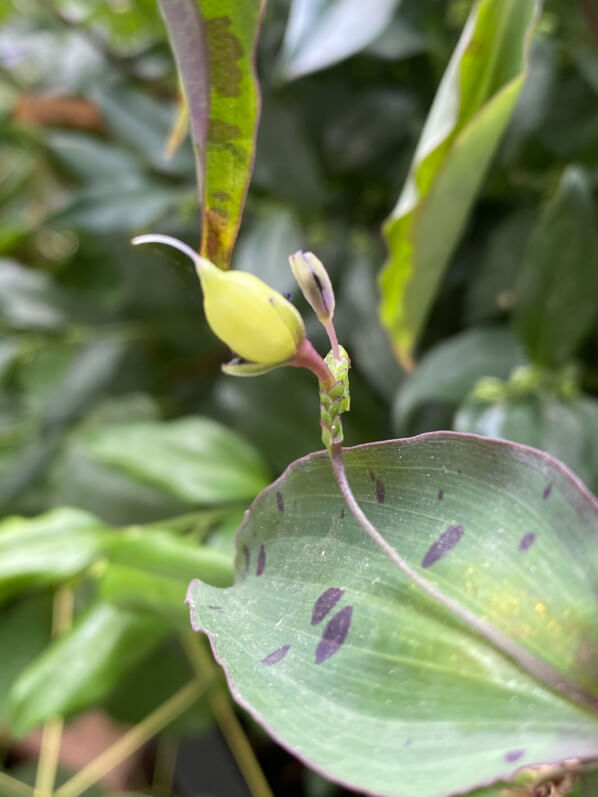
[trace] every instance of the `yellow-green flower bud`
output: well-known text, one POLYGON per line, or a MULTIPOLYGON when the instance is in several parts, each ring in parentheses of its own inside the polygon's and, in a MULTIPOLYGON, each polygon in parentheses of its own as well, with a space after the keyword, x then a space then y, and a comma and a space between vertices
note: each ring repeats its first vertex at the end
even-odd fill
POLYGON ((206 319, 213 332, 241 358, 240 364, 234 362, 225 367, 227 372, 239 375, 252 375, 286 363, 292 359, 305 339, 305 328, 299 312, 285 297, 271 288, 255 275, 239 271, 223 271, 206 259, 201 257, 189 247, 176 239, 161 235, 143 235, 132 240, 134 244, 154 242, 168 244, 187 254, 194 262, 203 290, 206 319))
POLYGON ((323 264, 313 253, 299 251, 289 257, 290 265, 295 278, 304 296, 313 309, 321 323, 325 325, 331 321, 335 307, 335 297, 329 276, 323 264))

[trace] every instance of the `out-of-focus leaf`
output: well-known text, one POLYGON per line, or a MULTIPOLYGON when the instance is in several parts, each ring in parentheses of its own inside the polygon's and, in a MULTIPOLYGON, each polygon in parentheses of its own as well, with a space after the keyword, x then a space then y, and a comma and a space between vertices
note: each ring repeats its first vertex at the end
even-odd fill
POLYGON ((306 133, 306 122, 300 108, 284 102, 275 94, 265 94, 263 111, 258 136, 254 177, 252 185, 267 192, 274 198, 308 210, 321 207, 325 195, 324 176, 321 172, 314 148, 306 133))
POLYGON ((241 236, 235 248, 233 259, 233 268, 253 273, 280 292, 297 292, 297 284, 288 265, 288 256, 305 245, 304 235, 297 219, 293 213, 283 208, 276 208, 251 221, 246 230, 241 236))
POLYGON ((585 172, 580 167, 569 167, 564 173, 557 192, 539 220, 531 238, 516 287, 516 306, 514 322, 533 360, 541 365, 556 366, 563 364, 574 353, 598 315, 598 237, 595 232, 596 214, 593 206, 591 185, 585 172))
POLYGON ((366 53, 388 60, 396 60, 410 57, 426 50, 429 45, 425 36, 399 14, 390 23, 387 27, 366 49, 366 53))
POLYGON ((52 330, 62 327, 65 323, 64 306, 64 299, 46 274, 27 268, 12 260, 0 259, 0 323, 19 329, 29 329, 52 330))
POLYGON ((240 223, 253 164, 259 103, 258 89, 254 66, 254 58, 263 0, 200 0, 159 0, 167 26, 189 110, 190 123, 197 160, 197 172, 202 210, 202 231, 201 254, 224 269, 229 267, 233 247, 240 223))
POLYGON ((92 96, 103 112, 109 129, 115 139, 128 145, 142 156, 155 170, 182 176, 189 176, 193 174, 193 154, 190 146, 183 144, 172 158, 165 157, 164 147, 168 137, 175 107, 172 103, 160 102, 144 93, 135 90, 129 85, 123 83, 100 90, 96 85, 92 91, 92 96))
MULTIPOLYGON (((532 764, 598 756, 598 716, 552 691, 468 629, 413 584, 376 548, 347 510, 324 452, 299 460, 253 504, 237 537, 236 585, 223 591, 194 580, 188 594, 193 628, 206 632, 237 700, 285 746, 328 777, 358 790, 391 797, 438 797, 509 779, 518 769, 532 764)), ((598 562, 594 555, 598 530, 598 502, 564 466, 546 454, 513 444, 441 431, 414 438, 344 449, 347 473, 357 499, 386 541, 437 589, 488 622, 577 685, 598 696, 595 665, 597 652, 598 562)))
POLYGON ((114 338, 94 341, 82 347, 73 359, 68 368, 48 398, 42 413, 42 426, 46 429, 66 423, 88 408, 91 402, 99 397, 114 376, 128 347, 128 342, 114 338))
POLYGON ((71 203, 50 218, 52 225, 69 227, 94 234, 122 232, 130 234, 147 227, 174 209, 189 197, 188 189, 170 187, 146 181, 140 185, 138 178, 132 177, 133 185, 128 184, 124 186, 117 181, 106 182, 102 185, 84 189, 75 194, 71 203))
POLYGON ((384 226, 391 256, 381 275, 382 302, 381 317, 390 334, 398 359, 410 365, 414 347, 440 283, 444 269, 450 258, 493 153, 511 115, 526 75, 526 54, 537 7, 537 0, 479 0, 474 7, 442 81, 420 139, 406 184, 395 208, 384 226))
POLYGON ((255 449, 235 433, 215 422, 204 418, 191 417, 169 422, 141 422, 101 428, 90 435, 88 446, 91 453, 98 461, 123 470, 136 478, 164 489, 182 500, 197 504, 233 503, 252 499, 268 482, 267 470, 262 459, 255 449))
POLYGON ((119 564, 110 564, 102 576, 99 586, 100 596, 103 600, 123 609, 139 611, 155 614, 173 630, 185 631, 187 627, 187 615, 184 604, 187 582, 183 580, 150 573, 140 568, 119 564))
POLYGON ((535 220, 535 212, 528 209, 519 209, 510 214, 492 230, 477 269, 468 283, 466 299, 466 318, 471 323, 492 319, 510 312, 515 305, 515 283, 522 264, 524 252, 535 220))
POLYGON ((336 169, 343 171, 364 168, 380 161, 390 151, 395 149, 412 129, 415 110, 414 96, 404 91, 383 89, 370 89, 361 95, 357 94, 349 106, 344 111, 334 118, 326 130, 325 143, 329 163, 336 169))
POLYGON ((7 701, 12 684, 26 666, 42 651, 49 641, 51 633, 52 617, 52 600, 47 594, 24 600, 2 609, 0 616, 0 650, 2 650, 2 665, 0 669, 0 732, 7 731, 7 701))
POLYGON ((377 38, 387 27, 400 0, 378 0, 370 4, 357 0, 293 0, 289 19, 280 56, 279 72, 288 81, 320 70, 345 59, 363 49, 377 38))
POLYGON ((218 586, 226 586, 231 584, 233 579, 232 559, 214 548, 198 543, 191 539, 178 536, 165 529, 145 530, 140 528, 125 531, 111 538, 106 548, 106 552, 111 562, 137 568, 148 573, 172 579, 179 579, 187 583, 194 575, 218 586))
POLYGON ((6 338, 0 341, 0 384, 18 358, 20 350, 20 344, 16 339, 6 338))
POLYGON ((349 348, 354 365, 367 376, 368 382, 377 389, 381 396, 391 402, 404 375, 393 356, 387 336, 378 318, 376 310, 378 299, 375 277, 370 257, 356 256, 343 275, 342 292, 339 298, 339 333, 342 340, 348 340, 350 344, 349 348))
MULTIPOLYGON (((177 639, 169 637, 138 666, 124 677, 104 705, 111 716, 122 722, 133 724, 140 722, 153 710, 192 679, 194 675, 185 652, 177 639)), ((205 696, 196 703, 163 731, 167 736, 174 734, 175 738, 182 732, 197 732, 203 730, 210 721, 211 713, 205 696)))
POLYGON ((166 626, 154 615, 135 613, 102 603, 95 603, 78 618, 72 630, 52 643, 19 677, 11 690, 9 713, 12 728, 19 737, 55 715, 66 716, 98 703, 109 695, 124 675, 132 669, 159 644, 166 634, 166 626))
POLYGON ((536 447, 557 457, 570 467, 594 492, 598 492, 598 400, 585 398, 568 401, 543 395, 526 398, 498 401, 490 404, 473 401, 465 402, 455 416, 454 427, 457 431, 475 433, 490 437, 506 439, 536 447))
POLYGON ((60 132, 49 132, 45 138, 45 143, 56 160, 74 177, 91 182, 96 189, 102 183, 114 189, 116 185, 127 184, 142 180, 137 159, 132 153, 100 139, 74 132, 64 131, 60 132))
POLYGON ((488 376, 506 379, 515 367, 525 362, 525 357, 516 339, 509 330, 498 327, 474 328, 442 342, 426 353, 416 369, 403 383, 397 394, 393 410, 395 432, 403 435, 408 429, 413 413, 426 402, 439 402, 456 405, 465 399, 479 379, 488 376))
POLYGON ((34 518, 8 517, 0 523, 0 598, 31 587, 56 585, 76 575, 91 565, 101 552, 103 527, 95 517, 74 509, 57 509, 34 518))

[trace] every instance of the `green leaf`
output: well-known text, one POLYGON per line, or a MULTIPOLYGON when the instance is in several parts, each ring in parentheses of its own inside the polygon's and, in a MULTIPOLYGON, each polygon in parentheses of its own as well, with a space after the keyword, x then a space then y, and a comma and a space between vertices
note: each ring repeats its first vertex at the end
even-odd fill
POLYGON ((406 184, 395 208, 384 227, 391 256, 381 275, 382 304, 380 312, 399 360, 409 366, 417 339, 426 319, 444 271, 454 249, 488 165, 511 115, 525 78, 528 44, 537 8, 536 0, 480 0, 474 7, 441 83, 418 145, 406 184))
POLYGON ((539 220, 530 240, 516 287, 516 306, 514 322, 534 361, 542 365, 559 366, 572 356, 598 316, 598 270, 596 263, 598 256, 598 237, 595 231, 595 210, 593 204, 591 182, 584 170, 578 167, 569 167, 563 174, 558 190, 539 220))
POLYGON ((169 422, 142 422, 103 427, 95 431, 89 438, 88 449, 98 461, 122 470, 140 480, 162 488, 183 501, 202 505, 245 501, 254 497, 268 481, 266 467, 257 451, 235 433, 206 418, 189 417, 169 422))
POLYGON ((491 376, 506 379, 517 365, 523 364, 525 358, 514 336, 509 330, 498 327, 478 327, 445 340, 427 352, 418 365, 417 369, 408 377, 397 394, 393 410, 394 427, 399 435, 409 430, 412 417, 421 406, 431 402, 440 402, 455 405, 463 401, 481 378, 491 376))
POLYGON ((259 96, 254 64, 257 37, 264 0, 159 0, 176 59, 180 78, 189 108, 190 123, 195 147, 202 217, 202 233, 201 254, 223 268, 228 269, 241 218, 253 164, 259 105, 259 96))
POLYGON ((105 550, 111 563, 100 581, 100 593, 104 599, 123 607, 153 611, 175 621, 181 631, 186 628, 186 614, 184 604, 186 588, 191 577, 198 576, 215 586, 230 586, 233 581, 233 569, 232 558, 220 551, 187 538, 182 538, 164 530, 133 529, 112 537, 105 550))
POLYGON ((100 554, 104 529, 98 520, 87 513, 72 509, 56 509, 34 518, 8 517, 0 523, 0 598, 31 587, 56 585, 80 573, 92 564, 100 554))
POLYGON ((318 71, 347 58, 368 46, 386 29, 400 0, 378 0, 372 5, 357 0, 293 0, 280 58, 279 71, 283 78, 290 80, 318 71))
POLYGON ((454 427, 456 431, 480 434, 485 436, 506 439, 536 447, 549 453, 563 461, 594 491, 598 493, 598 401, 589 397, 567 401, 547 395, 539 395, 525 398, 484 403, 473 401, 464 402, 455 416, 454 427))
POLYGON ((166 635, 166 626, 153 615, 135 613, 102 603, 95 603, 79 618, 70 632, 55 641, 28 667, 24 670, 12 688, 10 700, 10 716, 12 727, 17 735, 23 735, 49 718, 57 715, 67 716, 100 702, 118 685, 122 677, 139 663, 166 635))
POLYGON ((64 299, 53 284, 48 275, 25 267, 13 260, 0 259, 0 323, 17 329, 52 330, 59 329, 65 325, 64 306, 64 299))
MULTIPOLYGON (((194 580, 188 592, 193 628, 206 630, 236 698, 283 745, 326 776, 357 790, 395 797, 440 797, 509 778, 518 768, 537 763, 598 756, 598 716, 552 692, 455 619, 407 580, 369 540, 345 507, 325 454, 315 454, 298 461, 256 500, 238 535, 235 587, 221 591, 194 580)), ((364 511, 390 544, 437 589, 481 617, 593 694, 597 694, 598 635, 595 620, 598 603, 598 561, 595 554, 598 525, 598 502, 560 463, 543 453, 513 444, 443 432, 345 450, 348 479, 364 511), (447 545, 446 531, 453 529, 452 546, 447 545)))
POLYGON ((0 650, 2 650, 2 666, 0 670, 0 733, 8 730, 7 701, 12 684, 22 671, 45 647, 49 641, 52 623, 52 602, 49 595, 41 595, 21 601, 3 609, 0 615, 0 650))

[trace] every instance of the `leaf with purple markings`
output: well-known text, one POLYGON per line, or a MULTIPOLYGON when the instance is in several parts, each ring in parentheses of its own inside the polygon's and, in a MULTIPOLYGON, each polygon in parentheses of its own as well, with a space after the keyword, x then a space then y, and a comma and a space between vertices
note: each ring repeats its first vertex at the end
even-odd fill
MULTIPOLYGON (((206 631, 237 700, 282 744, 326 777, 372 794, 399 797, 437 797, 509 781, 518 770, 571 758, 598 758, 598 709, 583 708, 538 682, 412 585, 367 538, 343 503, 326 457, 319 452, 299 460, 256 499, 237 536, 236 585, 222 590, 194 580, 187 595, 194 629, 206 631)), ((573 475, 552 457, 525 446, 443 431, 414 438, 346 449, 347 474, 362 508, 384 536, 431 584, 565 675, 598 705, 598 635, 598 502, 573 475)))
POLYGON ((165 20, 189 111, 190 125, 194 143, 202 216, 201 254, 222 268, 228 269, 243 210, 254 158, 255 140, 259 111, 259 93, 254 66, 255 49, 264 0, 160 0, 161 9, 165 20))

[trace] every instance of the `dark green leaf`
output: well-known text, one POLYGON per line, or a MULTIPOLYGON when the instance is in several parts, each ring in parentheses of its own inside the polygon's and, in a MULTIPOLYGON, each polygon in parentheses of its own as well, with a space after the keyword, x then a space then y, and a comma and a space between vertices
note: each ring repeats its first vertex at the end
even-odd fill
POLYGON ((579 167, 569 167, 564 173, 557 192, 539 220, 533 232, 516 287, 515 324, 528 349, 533 360, 541 365, 558 366, 572 356, 598 316, 598 237, 595 231, 595 210, 593 206, 591 185, 585 172, 579 167))
POLYGON ((28 667, 24 670, 12 688, 10 702, 11 725, 17 735, 22 735, 51 717, 58 715, 67 716, 97 703, 109 695, 125 674, 135 667, 165 637, 166 627, 153 615, 130 612, 108 604, 95 603, 79 618, 70 632, 54 642, 28 667))

